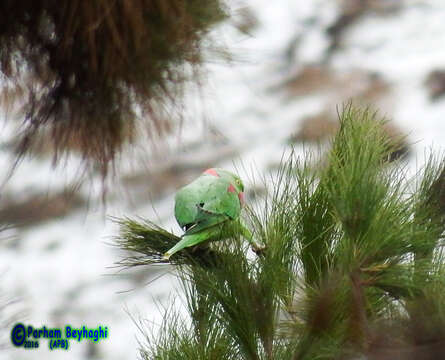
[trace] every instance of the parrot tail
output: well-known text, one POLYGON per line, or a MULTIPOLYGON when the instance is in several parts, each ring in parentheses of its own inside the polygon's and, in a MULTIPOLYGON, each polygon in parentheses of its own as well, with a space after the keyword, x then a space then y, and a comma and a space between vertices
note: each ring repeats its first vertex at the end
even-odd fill
POLYGON ((184 235, 182 238, 178 243, 170 249, 163 255, 163 260, 167 260, 174 254, 187 247, 189 247, 197 244, 202 242, 207 238, 207 234, 200 233, 196 233, 198 234, 184 235))

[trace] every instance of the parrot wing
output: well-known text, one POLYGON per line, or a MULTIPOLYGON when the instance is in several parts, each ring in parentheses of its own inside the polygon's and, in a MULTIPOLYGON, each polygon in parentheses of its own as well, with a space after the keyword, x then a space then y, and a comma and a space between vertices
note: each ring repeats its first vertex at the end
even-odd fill
POLYGON ((240 201, 237 194, 233 190, 233 186, 225 179, 206 176, 199 178, 179 191, 175 197, 175 216, 181 227, 185 229, 185 234, 195 233, 202 230, 230 219, 236 219, 240 214, 241 208, 240 201))
POLYGON ((218 213, 208 210, 206 210, 197 203, 197 213, 196 218, 194 224, 189 227, 184 234, 184 236, 194 234, 203 230, 231 219, 229 215, 222 213, 218 213))

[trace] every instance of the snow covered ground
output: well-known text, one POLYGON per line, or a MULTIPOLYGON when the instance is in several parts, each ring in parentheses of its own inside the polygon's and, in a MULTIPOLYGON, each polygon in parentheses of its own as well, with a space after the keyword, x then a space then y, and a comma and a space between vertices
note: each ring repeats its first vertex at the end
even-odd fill
MULTIPOLYGON (((236 168, 243 178, 252 179, 252 172, 265 173, 278 162, 287 147, 287 140, 304 118, 328 110, 335 112, 335 106, 348 98, 348 87, 354 88, 362 80, 330 81, 329 85, 291 95, 283 84, 310 65, 318 64, 333 74, 348 74, 356 71, 377 73, 392 89, 380 101, 386 105, 382 110, 407 136, 412 149, 410 161, 412 170, 423 161, 425 152, 431 147, 437 152, 443 151, 445 143, 445 100, 431 101, 425 83, 426 76, 434 69, 445 68, 445 2, 438 0, 398 1, 380 0, 387 6, 396 3, 404 4, 400 9, 389 12, 370 11, 362 15, 344 31, 339 48, 329 53, 331 41, 325 30, 339 17, 340 3, 332 0, 278 0, 274 1, 258 0, 253 3, 232 0, 230 4, 235 14, 243 6, 249 6, 258 23, 247 36, 237 31, 231 23, 216 29, 214 35, 233 53, 233 61, 228 64, 209 55, 210 63, 207 69, 207 83, 202 89, 190 91, 184 124, 180 132, 175 133, 150 156, 143 157, 140 149, 128 153, 123 159, 126 176, 121 183, 113 186, 106 209, 99 205, 98 181, 94 180, 80 188, 79 193, 89 200, 89 207, 70 212, 67 216, 4 232, 0 241, 0 295, 17 302, 10 311, 19 312, 18 319, 32 326, 63 327, 68 323, 76 327, 105 325, 109 330, 109 338, 91 346, 87 341, 72 343, 69 351, 48 351, 46 340, 41 340, 39 350, 10 349, 0 353, 0 359, 137 359, 137 336, 141 336, 131 316, 159 324, 162 314, 156 304, 165 303, 175 295, 175 278, 168 274, 169 268, 145 268, 119 272, 112 266, 124 255, 110 244, 117 233, 116 225, 106 216, 139 215, 159 222, 162 226, 179 232, 172 216, 175 180, 165 187, 144 185, 144 179, 128 181, 143 169, 151 169, 152 177, 172 175, 167 169, 175 168, 184 174, 183 181, 197 175, 200 167, 207 163, 231 169, 236 168), (162 272, 167 274, 154 281, 162 272)), ((36 192, 53 194, 76 179, 78 168, 72 163, 64 170, 52 170, 50 159, 32 159, 23 163, 1 191, 20 199, 36 192)), ((11 160, 11 155, 4 151, 0 153, 0 167, 6 169, 11 160)), ((8 122, 1 130, 3 141, 11 131, 8 122)), ((0 340, 9 345, 9 338, 0 340)))

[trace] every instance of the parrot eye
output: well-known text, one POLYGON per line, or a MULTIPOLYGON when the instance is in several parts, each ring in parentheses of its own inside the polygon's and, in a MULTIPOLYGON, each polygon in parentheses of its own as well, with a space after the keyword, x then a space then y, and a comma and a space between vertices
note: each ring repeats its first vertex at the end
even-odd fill
POLYGON ((237 186, 242 190, 240 191, 244 191, 244 187, 240 179, 236 179, 237 186))

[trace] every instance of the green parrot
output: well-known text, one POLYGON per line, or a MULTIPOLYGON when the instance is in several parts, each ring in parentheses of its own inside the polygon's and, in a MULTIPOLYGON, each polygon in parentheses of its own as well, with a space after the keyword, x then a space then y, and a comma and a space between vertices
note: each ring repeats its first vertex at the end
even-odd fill
POLYGON ((254 242, 252 235, 249 230, 244 227, 239 220, 241 210, 244 204, 243 194, 244 186, 240 178, 232 173, 221 168, 209 168, 194 181, 178 191, 175 197, 175 216, 178 223, 185 232, 178 243, 164 254, 164 259, 168 259, 177 252, 185 248, 210 241, 224 239, 236 234, 242 234, 252 245, 256 251, 263 249, 254 242))

